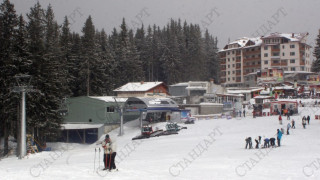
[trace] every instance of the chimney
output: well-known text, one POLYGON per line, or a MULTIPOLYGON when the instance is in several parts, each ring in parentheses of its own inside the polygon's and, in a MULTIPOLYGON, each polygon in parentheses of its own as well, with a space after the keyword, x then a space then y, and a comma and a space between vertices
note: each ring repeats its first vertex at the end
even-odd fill
POLYGON ((292 38, 294 38, 294 33, 292 33, 292 38))
POLYGON ((139 82, 142 84, 140 85, 144 84, 144 81, 139 82))

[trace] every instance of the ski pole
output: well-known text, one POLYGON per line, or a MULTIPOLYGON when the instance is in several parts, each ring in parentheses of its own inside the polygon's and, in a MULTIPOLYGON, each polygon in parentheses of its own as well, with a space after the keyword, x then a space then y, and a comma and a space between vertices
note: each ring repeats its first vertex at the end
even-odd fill
POLYGON ((101 151, 99 146, 99 163, 98 167, 100 168, 100 151, 101 151))
POLYGON ((96 155, 96 147, 95 149, 94 162, 94 170, 95 172, 95 167, 96 155))

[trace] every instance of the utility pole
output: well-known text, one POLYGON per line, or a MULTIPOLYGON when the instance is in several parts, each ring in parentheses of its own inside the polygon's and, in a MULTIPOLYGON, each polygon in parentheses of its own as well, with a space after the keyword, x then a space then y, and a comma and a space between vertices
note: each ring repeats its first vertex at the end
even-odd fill
POLYGON ((120 118, 120 125, 119 132, 119 136, 122 136, 124 134, 123 125, 123 118, 124 106, 118 104, 117 99, 116 101, 116 97, 113 97, 117 105, 117 111, 119 112, 120 118))
POLYGON ((13 91, 13 92, 22 93, 21 100, 21 113, 20 132, 19 151, 19 159, 22 159, 26 154, 26 110, 26 96, 25 98, 26 93, 35 91, 32 86, 30 86, 31 79, 32 79, 30 75, 16 75, 15 78, 17 82, 17 86, 14 86, 13 91))

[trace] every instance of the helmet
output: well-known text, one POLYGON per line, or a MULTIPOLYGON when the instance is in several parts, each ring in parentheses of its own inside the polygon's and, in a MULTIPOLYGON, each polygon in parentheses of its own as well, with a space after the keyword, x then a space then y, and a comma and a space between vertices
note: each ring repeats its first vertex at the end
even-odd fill
POLYGON ((109 139, 109 135, 107 134, 106 133, 105 139, 109 139))

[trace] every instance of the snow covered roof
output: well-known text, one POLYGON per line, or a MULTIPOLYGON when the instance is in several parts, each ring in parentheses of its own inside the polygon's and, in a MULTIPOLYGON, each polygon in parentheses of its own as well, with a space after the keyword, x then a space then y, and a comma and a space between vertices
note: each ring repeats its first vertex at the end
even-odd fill
POLYGON ((217 96, 229 96, 238 97, 242 97, 245 95, 241 94, 237 94, 225 93, 223 94, 217 93, 217 96))
POLYGON ((163 82, 130 82, 132 83, 128 83, 114 90, 114 91, 119 92, 119 91, 122 92, 126 92, 139 91, 139 92, 143 91, 147 91, 161 84, 163 84, 163 82))
POLYGON ((63 129, 88 129, 99 128, 103 126, 103 124, 76 124, 68 123, 66 124, 62 124, 61 127, 63 129))
POLYGON ((286 90, 291 89, 295 89, 291 86, 285 86, 281 87, 277 87, 273 88, 276 90, 281 89, 288 89, 286 90))
POLYGON ((169 86, 188 86, 188 82, 183 82, 185 83, 179 83, 171 85, 169 86))
POLYGON ((240 90, 241 89, 237 90, 233 90, 227 89, 227 93, 234 94, 238 94, 243 93, 241 94, 246 94, 257 91, 264 89, 262 88, 254 88, 256 89, 252 89, 240 90))
POLYGON ((282 33, 274 32, 276 33, 271 33, 270 35, 260 38, 263 39, 272 38, 281 37, 289 39, 291 41, 301 41, 304 37, 308 35, 308 33, 282 33))
POLYGON ((208 105, 206 106, 215 105, 219 105, 223 106, 223 104, 221 103, 215 103, 207 102, 203 102, 199 104, 202 105, 208 105))
POLYGON ((243 47, 249 47, 260 46, 262 43, 262 41, 260 37, 251 38, 245 37, 241 37, 243 38, 240 38, 232 42, 228 43, 228 45, 232 45, 237 44, 239 45, 239 47, 229 48, 225 48, 219 51, 220 52, 226 51, 229 50, 237 49, 243 47), (250 40, 253 44, 254 45, 247 45, 247 44, 250 40))
POLYGON ((127 98, 122 98, 111 96, 91 96, 88 98, 91 98, 101 100, 107 102, 115 102, 115 100, 118 102, 126 102, 127 98))
POLYGON ((189 87, 186 87, 186 89, 191 90, 206 90, 207 88, 206 87, 198 86, 193 86, 189 87))
POLYGON ((270 99, 274 97, 271 96, 255 96, 254 99, 270 99))

